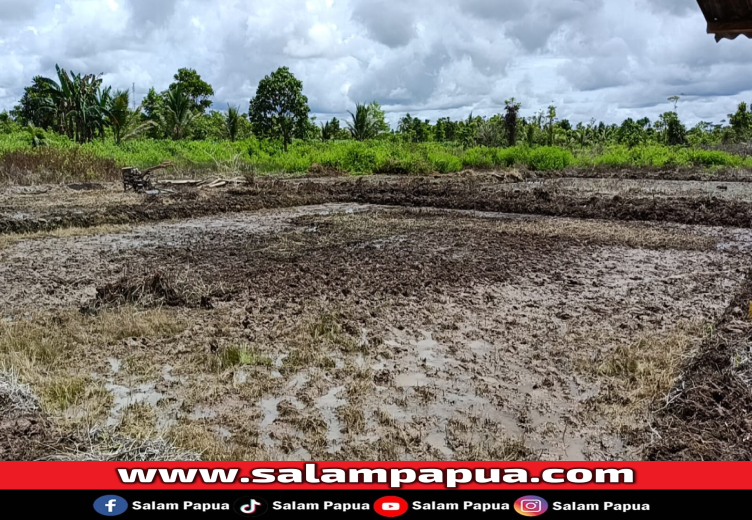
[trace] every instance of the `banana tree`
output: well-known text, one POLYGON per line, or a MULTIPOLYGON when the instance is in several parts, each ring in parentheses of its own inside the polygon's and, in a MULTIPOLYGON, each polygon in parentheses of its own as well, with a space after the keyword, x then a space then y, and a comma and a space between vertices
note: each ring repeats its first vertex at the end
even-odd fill
POLYGON ((92 75, 85 75, 70 73, 56 65, 57 81, 49 78, 39 78, 43 93, 49 100, 49 108, 54 111, 59 132, 81 144, 91 140, 98 134, 104 137, 104 126, 108 111, 107 105, 111 96, 109 87, 105 89, 101 89, 102 79, 92 75))

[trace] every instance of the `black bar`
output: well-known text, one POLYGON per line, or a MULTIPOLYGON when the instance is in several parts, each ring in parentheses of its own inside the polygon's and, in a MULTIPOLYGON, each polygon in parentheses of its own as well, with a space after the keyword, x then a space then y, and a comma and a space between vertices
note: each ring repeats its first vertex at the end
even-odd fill
MULTIPOLYGON (((117 498, 110 508, 122 509, 124 499, 128 504, 128 509, 116 518, 134 519, 179 518, 248 518, 261 517, 265 519, 348 518, 384 518, 374 510, 375 501, 386 496, 397 496, 409 503, 409 510, 398 518, 417 519, 526 518, 515 511, 515 501, 525 496, 539 497, 549 504, 547 511, 540 516, 544 518, 667 518, 734 518, 746 511, 752 495, 750 491, 516 491, 341 491, 327 490, 305 491, 267 491, 252 488, 248 490, 183 491, 0 491, 3 508, 3 518, 41 518, 63 516, 79 519, 99 519, 107 517, 95 512, 94 503, 103 496, 114 494, 117 498), (252 499, 258 507, 255 514, 242 514, 236 510, 245 504, 248 511, 252 499), (293 504, 310 509, 279 510, 280 504, 293 504), (197 504, 209 510, 186 508, 186 503, 197 504), (630 505, 630 511, 617 508, 616 504, 630 505), (166 504, 175 504, 175 509, 164 509, 166 504), (447 504, 456 504, 457 509, 447 509, 447 504), (325 508, 327 502, 341 505, 325 508), (475 507, 467 507, 466 502, 473 503, 475 507), (203 504, 215 504, 213 509, 203 504), (345 511, 346 504, 352 505, 345 511)), ((524 507, 533 512, 544 504, 537 498, 529 498, 524 507)))

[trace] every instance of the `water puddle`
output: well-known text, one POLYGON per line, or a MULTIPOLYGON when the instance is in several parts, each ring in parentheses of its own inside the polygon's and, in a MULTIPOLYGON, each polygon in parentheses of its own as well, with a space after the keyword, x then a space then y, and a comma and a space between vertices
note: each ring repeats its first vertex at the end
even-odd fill
POLYGON ((156 408, 159 402, 164 398, 163 394, 156 390, 155 384, 146 384, 140 385, 133 389, 123 386, 110 383, 105 385, 105 389, 111 393, 114 400, 107 423, 108 426, 116 426, 120 422, 123 411, 128 407, 137 404, 147 404, 153 408, 156 408))
POLYGON ((200 407, 193 410, 188 416, 191 421, 195 421, 205 419, 210 419, 215 417, 219 414, 215 410, 208 408, 204 407, 200 407))
POLYGON ((284 399, 280 397, 272 397, 260 400, 260 406, 264 413, 264 418, 260 424, 260 428, 265 428, 273 424, 278 417, 279 414, 277 408, 278 404, 284 399))
POLYGON ((395 386, 404 388, 411 387, 417 387, 426 386, 428 383, 428 376, 424 373, 407 373, 405 374, 401 374, 395 377, 395 381, 394 382, 395 386))
POLYGON ((122 365, 120 360, 116 358, 111 357, 107 360, 110 365, 111 371, 113 374, 117 374, 120 372, 121 368, 122 365))
POLYGON ((327 439, 331 445, 329 452, 334 451, 334 445, 340 442, 341 438, 341 424, 336 413, 337 408, 346 404, 346 400, 338 398, 337 395, 345 389, 344 385, 330 389, 328 393, 316 400, 316 407, 322 414, 324 420, 328 426, 327 439))

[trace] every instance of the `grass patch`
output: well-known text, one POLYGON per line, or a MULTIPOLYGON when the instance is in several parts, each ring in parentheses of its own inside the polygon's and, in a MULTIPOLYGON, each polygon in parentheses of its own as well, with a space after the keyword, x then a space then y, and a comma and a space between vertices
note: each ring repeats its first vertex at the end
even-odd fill
POLYGON ((64 148, 44 147, 32 150, 20 149, 9 151, 0 156, 0 184, 19 185, 33 185, 43 183, 66 183, 76 181, 107 180, 114 181, 122 178, 121 169, 115 159, 99 155, 81 147, 64 148))
POLYGON ((275 173, 301 174, 323 170, 361 174, 397 174, 420 175, 458 172, 466 168, 489 169, 523 167, 536 171, 559 171, 572 166, 587 168, 598 166, 618 167, 721 167, 752 168, 752 159, 723 151, 652 144, 630 148, 622 145, 602 146, 574 151, 566 148, 543 146, 532 147, 492 148, 480 146, 464 148, 455 143, 432 142, 424 143, 409 143, 394 139, 381 139, 369 141, 295 141, 285 154, 280 143, 259 140, 254 137, 234 142, 213 140, 197 141, 178 141, 144 138, 116 144, 112 138, 79 145, 61 136, 49 134, 48 147, 32 149, 25 134, 0 134, 0 184, 22 184, 119 179, 121 166, 149 167, 169 160, 175 164, 172 177, 189 177, 213 172, 217 174, 240 173, 254 174, 275 173))
POLYGON ((344 432, 355 435, 364 433, 366 425, 365 416, 362 409, 351 404, 337 408, 337 414, 344 427, 344 432))
POLYGON ((74 405, 79 404, 86 394, 87 388, 87 380, 80 377, 57 377, 44 384, 42 387, 41 395, 42 401, 46 408, 59 411, 63 411, 74 405))
POLYGON ((271 367, 273 363, 272 359, 264 354, 258 349, 254 347, 246 345, 230 345, 220 349, 216 355, 210 358, 209 364, 211 369, 221 371, 243 366, 267 367, 271 367))
POLYGON ((124 233, 133 228, 127 225, 102 225, 85 228, 78 228, 74 227, 64 228, 59 228, 49 231, 41 231, 28 233, 0 234, 0 249, 8 247, 24 240, 38 240, 56 238, 68 238, 86 236, 117 234, 124 233))
POLYGON ((0 321, 0 359, 4 365, 18 371, 25 379, 32 373, 41 373, 60 366, 70 358, 79 343, 86 341, 85 332, 79 320, 71 320, 70 316, 60 317, 52 317, 48 316, 34 322, 26 320, 12 322, 0 321))
POLYGON ((643 408, 666 395, 675 384, 687 359, 691 358, 708 330, 704 324, 697 322, 681 322, 672 332, 644 337, 633 343, 620 346, 596 367, 597 375, 606 378, 609 384, 598 400, 627 409, 643 408))
POLYGON ((121 420, 117 428, 118 433, 125 435, 138 440, 151 438, 154 436, 156 428, 156 413, 152 406, 147 403, 135 403, 130 405, 123 410, 121 420))

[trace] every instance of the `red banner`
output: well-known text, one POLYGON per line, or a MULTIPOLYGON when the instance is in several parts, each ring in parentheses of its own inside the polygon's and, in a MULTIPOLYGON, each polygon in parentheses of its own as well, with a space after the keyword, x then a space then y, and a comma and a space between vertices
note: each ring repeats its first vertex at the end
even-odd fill
POLYGON ((2 462, 0 466, 0 490, 57 490, 192 489, 255 489, 300 490, 306 489, 413 490, 456 489, 472 490, 523 489, 531 490, 612 489, 655 490, 737 490, 752 489, 752 462, 634 462, 630 463, 482 462, 423 463, 403 462, 336 462, 318 463, 288 462, 164 463, 84 462, 2 462))

